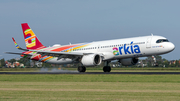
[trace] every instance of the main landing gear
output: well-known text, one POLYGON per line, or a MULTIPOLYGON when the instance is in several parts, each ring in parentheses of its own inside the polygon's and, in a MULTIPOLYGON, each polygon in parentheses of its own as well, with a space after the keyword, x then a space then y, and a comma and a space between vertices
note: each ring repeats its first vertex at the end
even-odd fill
POLYGON ((110 72, 111 71, 111 67, 109 66, 107 65, 109 65, 109 61, 105 61, 105 66, 103 67, 103 71, 106 72, 110 72))
POLYGON ((104 66, 103 69, 104 72, 110 72, 111 71, 111 67, 109 66, 104 66))
POLYGON ((86 67, 84 66, 79 66, 78 69, 79 72, 85 72, 86 71, 86 67))
MULTIPOLYGON (((109 61, 105 61, 105 66, 103 67, 103 71, 106 72, 110 72, 111 71, 111 67, 109 66, 107 65, 109 65, 109 61)), ((86 67, 84 66, 79 66, 78 69, 79 72, 85 72, 86 71, 86 67)))

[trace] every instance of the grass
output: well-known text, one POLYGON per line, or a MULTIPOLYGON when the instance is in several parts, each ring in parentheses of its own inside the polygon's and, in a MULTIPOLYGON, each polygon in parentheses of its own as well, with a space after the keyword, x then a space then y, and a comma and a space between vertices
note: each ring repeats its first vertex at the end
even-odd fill
POLYGON ((100 101, 110 101, 110 100, 114 101, 118 100, 123 101, 179 101, 180 97, 180 75, 116 75, 118 74, 113 75, 109 74, 110 75, 84 75, 74 74, 76 75, 71 74, 49 75, 45 74, 41 75, 40 74, 36 75, 8 75, 2 74, 0 77, 0 100, 9 101, 24 101, 22 100, 31 101, 33 100, 38 101, 55 101, 59 100, 64 101, 100 101))
MULTIPOLYGON (((111 72, 180 72, 180 67, 165 67, 167 68, 161 67, 146 67, 142 68, 138 67, 140 68, 136 67, 124 67, 122 68, 112 68, 111 72)), ((44 70, 52 71, 59 70, 59 68, 55 67, 57 68, 44 68, 46 69, 40 68, 0 68, 0 72, 36 72, 44 70)), ((87 67, 86 70, 86 72, 103 72, 103 68, 101 67, 87 67)), ((77 68, 67 68, 63 67, 60 69, 64 70, 77 71, 77 68)))

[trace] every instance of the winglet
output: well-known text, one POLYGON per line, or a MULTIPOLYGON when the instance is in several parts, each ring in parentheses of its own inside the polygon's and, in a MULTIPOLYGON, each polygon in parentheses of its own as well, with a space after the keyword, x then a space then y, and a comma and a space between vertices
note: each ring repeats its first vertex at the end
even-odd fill
POLYGON ((12 36, 12 39, 17 49, 24 50, 25 51, 29 51, 26 49, 24 49, 19 46, 16 42, 14 38, 12 36))
POLYGON ((18 44, 16 42, 14 38, 12 37, 14 43, 17 49, 18 48, 19 49, 20 48, 18 44))

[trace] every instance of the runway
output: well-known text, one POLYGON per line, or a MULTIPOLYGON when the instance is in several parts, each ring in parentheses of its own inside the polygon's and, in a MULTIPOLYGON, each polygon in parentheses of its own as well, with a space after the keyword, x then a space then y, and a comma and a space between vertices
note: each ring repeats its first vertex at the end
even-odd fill
POLYGON ((79 72, 0 72, 0 74, 79 74, 83 75, 88 74, 137 74, 150 75, 157 74, 155 75, 169 74, 180 74, 180 72, 83 72, 85 73, 79 72))

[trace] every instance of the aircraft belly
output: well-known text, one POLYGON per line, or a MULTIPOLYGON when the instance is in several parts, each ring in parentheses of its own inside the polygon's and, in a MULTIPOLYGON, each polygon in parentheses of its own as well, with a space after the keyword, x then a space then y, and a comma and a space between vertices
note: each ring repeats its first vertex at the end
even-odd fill
POLYGON ((64 58, 58 60, 58 58, 53 58, 55 59, 52 59, 44 63, 48 63, 57 64, 68 64, 75 63, 72 59, 64 58))

